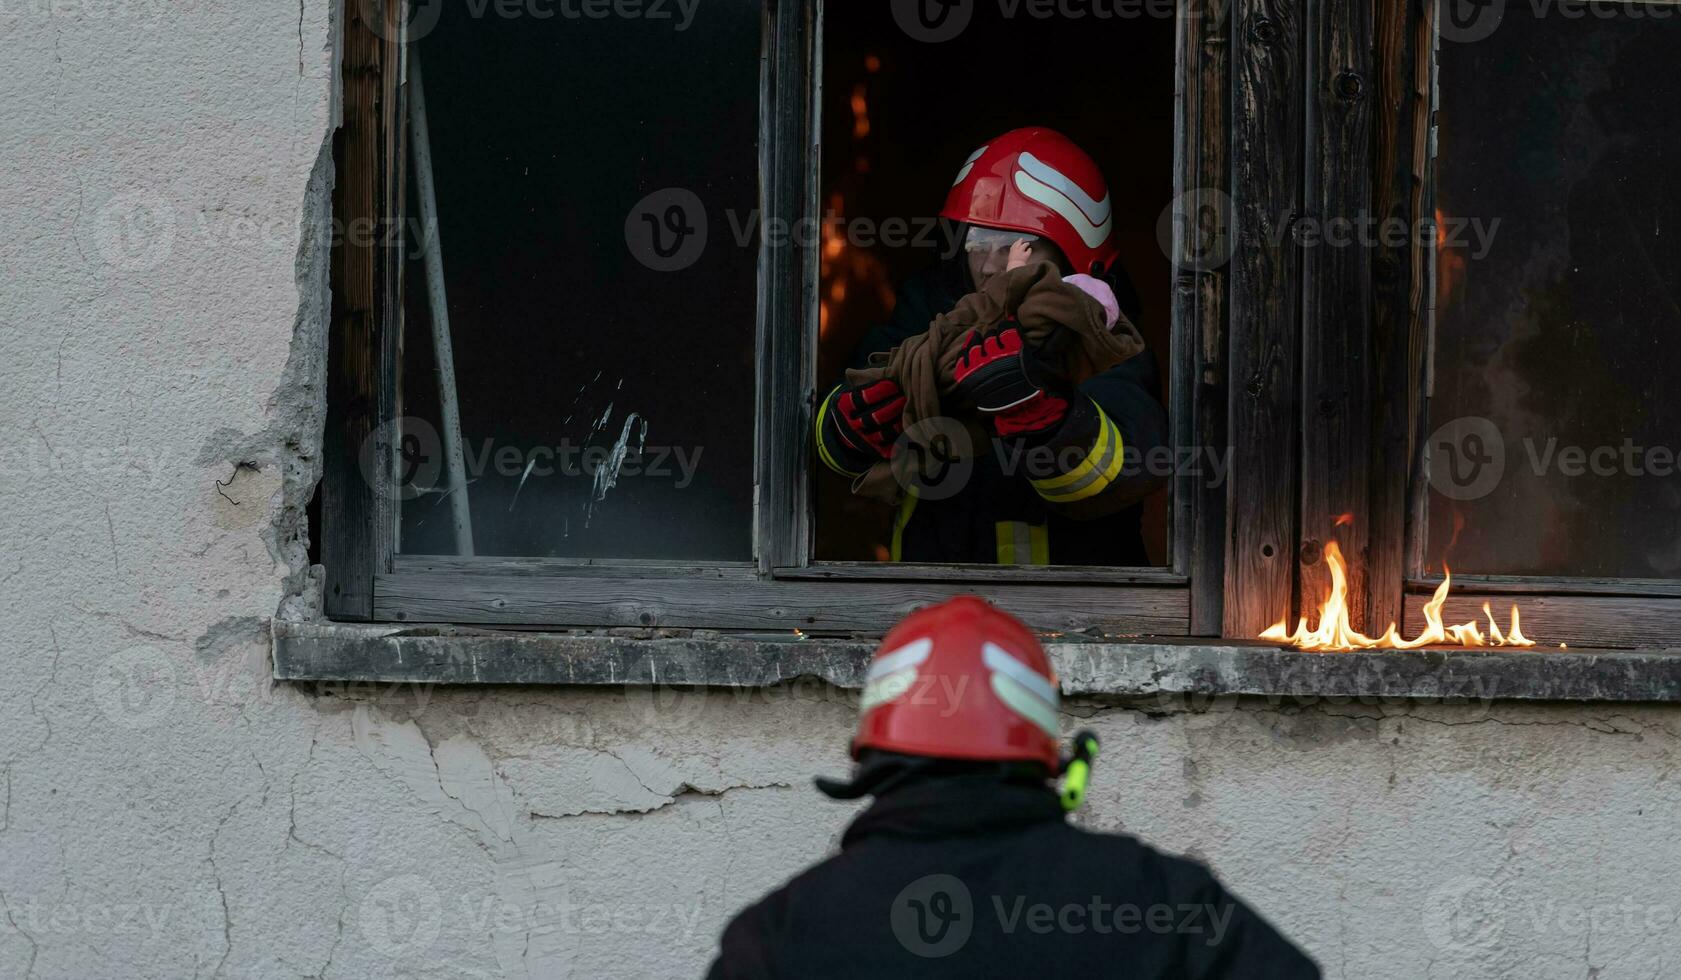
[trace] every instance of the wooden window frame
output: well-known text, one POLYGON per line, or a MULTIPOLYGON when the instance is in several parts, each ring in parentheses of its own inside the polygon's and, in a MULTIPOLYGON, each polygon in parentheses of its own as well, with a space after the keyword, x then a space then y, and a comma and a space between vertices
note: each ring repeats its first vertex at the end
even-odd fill
MULTIPOLYGON (((916 605, 966 591, 982 591, 1042 631, 1250 638, 1281 618, 1313 613, 1329 585, 1323 554, 1333 540, 1350 560, 1354 625, 1372 633, 1397 620, 1416 633, 1421 602, 1436 585, 1421 569, 1435 252, 1432 242, 1308 249, 1276 230, 1331 217, 1368 214, 1417 226, 1432 214, 1438 0, 1180 0, 1177 25, 1174 184, 1180 202, 1193 192, 1226 196, 1230 261, 1205 266, 1174 257, 1169 390, 1173 443, 1227 455, 1223 486, 1183 473, 1172 482, 1169 567, 1163 569, 964 566, 811 561, 812 459, 807 431, 815 393, 817 255, 794 240, 761 242, 757 335, 755 560, 713 564, 395 555, 388 450, 374 435, 396 412, 401 333, 402 243, 340 244, 332 260, 334 298, 321 516, 326 612, 333 620, 555 627, 667 627, 784 633, 880 633, 916 605)), ((337 138, 336 217, 402 228, 403 180, 403 49, 397 0, 386 0, 378 31, 359 20, 375 3, 345 3, 344 126, 337 138)), ((1531 636, 1574 646, 1681 646, 1681 583, 1646 580, 1459 576, 1449 620, 1479 619, 1481 603, 1519 601, 1531 636)), ((767 0, 761 93, 762 214, 792 218, 817 212, 823 0, 767 0)), ((1184 242, 1196 217, 1175 210, 1173 236, 1184 242)))
MULTIPOLYGON (((647 627, 789 632, 879 633, 920 604, 979 589, 1041 631, 1164 636, 1219 632, 1219 534, 1193 530, 1217 521, 1225 501, 1189 473, 1175 477, 1171 510, 1169 568, 1006 567, 813 561, 810 414, 814 408, 818 250, 787 236, 765 236, 759 246, 754 561, 711 563, 405 555, 394 553, 397 508, 391 504, 392 452, 381 425, 397 417, 402 328, 402 243, 340 244, 333 262, 334 311, 321 513, 326 612, 332 620, 570 628, 647 627)), ((335 216, 402 229, 405 90, 404 0, 345 4, 345 119, 339 139, 335 216)), ((792 220, 818 212, 823 0, 766 0, 761 80, 761 205, 764 215, 792 220)), ((1209 431, 1223 435, 1223 412, 1214 426, 1212 397, 1193 410, 1190 380, 1204 373, 1201 345, 1190 338, 1218 328, 1220 272, 1190 295, 1176 282, 1171 357, 1172 424, 1177 444, 1194 444, 1209 431)), ((1198 72, 1191 99, 1180 96, 1175 189, 1198 185, 1205 154, 1181 144, 1210 138, 1201 116, 1224 98, 1225 81, 1181 23, 1180 73, 1198 72)))

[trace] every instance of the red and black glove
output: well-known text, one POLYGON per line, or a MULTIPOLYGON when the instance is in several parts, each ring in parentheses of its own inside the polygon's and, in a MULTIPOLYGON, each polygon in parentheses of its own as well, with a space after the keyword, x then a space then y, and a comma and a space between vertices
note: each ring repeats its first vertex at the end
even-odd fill
POLYGON ((864 386, 840 386, 831 393, 819 411, 817 435, 820 453, 831 468, 846 475, 857 475, 879 461, 887 459, 903 430, 903 412, 906 402, 902 388, 892 379, 883 379, 864 386))
POLYGON ((1044 352, 1026 343, 1018 327, 1012 324, 983 337, 978 331, 970 333, 965 351, 959 355, 954 374, 957 390, 972 401, 998 437, 1039 441, 1057 431, 1069 413, 1073 388, 1044 356, 1044 352))

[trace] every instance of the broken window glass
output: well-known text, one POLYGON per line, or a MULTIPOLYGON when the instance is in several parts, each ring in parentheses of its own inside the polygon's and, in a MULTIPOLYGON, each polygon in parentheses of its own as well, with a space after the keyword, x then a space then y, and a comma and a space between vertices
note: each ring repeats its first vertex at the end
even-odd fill
POLYGON ((1656 578, 1681 576, 1681 252, 1681 76, 1673 69, 1681 35, 1681 8, 1668 4, 1512 4, 1469 8, 1474 18, 1444 21, 1440 55, 1436 317, 1430 426, 1427 570, 1475 573, 1656 578))
POLYGON ((599 18, 504 4, 431 4, 414 26, 408 89, 413 110, 423 100, 425 126, 410 126, 399 452, 400 552, 414 554, 458 554, 456 497, 465 497, 473 554, 583 558, 748 560, 753 512, 757 242, 750 230, 757 212, 761 3, 733 0, 703 5, 649 5, 599 18), (450 467, 451 397, 458 408, 462 487, 450 467), (454 370, 435 339, 441 294, 454 370), (426 224, 434 200, 436 233, 426 224))

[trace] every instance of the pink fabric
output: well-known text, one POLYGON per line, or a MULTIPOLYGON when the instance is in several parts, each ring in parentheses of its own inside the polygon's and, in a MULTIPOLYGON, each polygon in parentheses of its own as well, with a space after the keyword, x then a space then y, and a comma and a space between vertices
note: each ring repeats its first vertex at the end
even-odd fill
POLYGON ((1075 274, 1063 278, 1063 282, 1078 288, 1098 301, 1105 311, 1105 326, 1113 330, 1119 319, 1120 313, 1116 298, 1110 286, 1106 283, 1089 275, 1075 274))

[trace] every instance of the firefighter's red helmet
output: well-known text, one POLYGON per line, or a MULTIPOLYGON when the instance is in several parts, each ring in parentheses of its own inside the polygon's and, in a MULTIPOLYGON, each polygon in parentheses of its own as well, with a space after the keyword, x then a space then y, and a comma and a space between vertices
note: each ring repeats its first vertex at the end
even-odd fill
POLYGON ((1006 132, 973 153, 962 165, 941 214, 945 218, 980 226, 1026 232, 1043 236, 1059 246, 1077 273, 1095 274, 1112 266, 1117 254, 1110 193, 1097 164, 1069 138, 1051 129, 1032 127, 1006 132))
POLYGON ((1034 635, 1017 619, 974 596, 964 596, 921 610, 908 617, 887 634, 869 666, 861 702, 859 732, 852 745, 854 759, 866 748, 910 755, 964 760, 1033 761, 1044 763, 1050 773, 1058 772, 1058 683, 1048 657, 1034 635))

